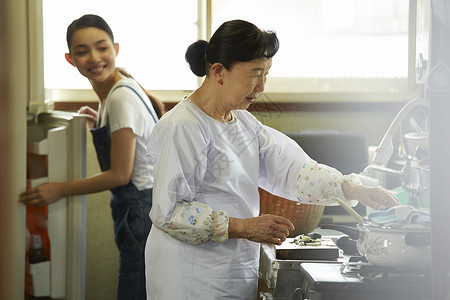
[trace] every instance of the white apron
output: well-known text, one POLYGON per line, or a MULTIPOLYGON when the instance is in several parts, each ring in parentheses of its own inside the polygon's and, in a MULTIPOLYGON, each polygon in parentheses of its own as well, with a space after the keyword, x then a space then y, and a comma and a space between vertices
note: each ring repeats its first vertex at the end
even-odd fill
POLYGON ((224 245, 210 242, 200 245, 191 245, 176 239, 163 231, 170 219, 173 209, 179 200, 198 201, 210 205, 214 211, 225 210, 230 217, 245 218, 259 216, 259 203, 258 184, 270 192, 295 200, 295 182, 302 163, 310 159, 296 143, 285 136, 264 126, 246 111, 236 111, 232 122, 225 124, 220 123, 205 114, 189 100, 184 100, 164 116, 154 129, 149 154, 156 162, 152 209, 150 214, 153 224, 146 246, 146 266, 147 298, 157 300, 198 299, 256 299, 259 261, 259 244, 243 239, 229 239, 224 245))

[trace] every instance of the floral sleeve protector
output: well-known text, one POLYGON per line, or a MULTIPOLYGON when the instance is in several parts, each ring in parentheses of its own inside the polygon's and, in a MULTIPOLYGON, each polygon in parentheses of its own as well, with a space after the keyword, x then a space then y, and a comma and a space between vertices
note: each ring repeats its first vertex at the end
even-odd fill
POLYGON ((174 212, 168 226, 165 230, 165 232, 178 239, 190 244, 198 245, 211 241, 218 243, 225 243, 228 239, 228 231, 229 219, 227 213, 221 210, 214 212, 210 206, 200 202, 195 201, 191 202, 183 201, 176 205, 174 212))

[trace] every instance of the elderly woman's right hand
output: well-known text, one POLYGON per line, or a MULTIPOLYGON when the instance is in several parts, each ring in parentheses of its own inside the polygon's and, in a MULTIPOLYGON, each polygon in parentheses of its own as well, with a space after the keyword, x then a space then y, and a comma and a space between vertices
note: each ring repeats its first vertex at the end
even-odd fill
POLYGON ((285 241, 290 231, 295 229, 295 228, 291 221, 283 217, 268 214, 256 217, 244 219, 230 218, 229 223, 229 238, 245 238, 252 241, 262 243, 280 245, 284 241, 285 241))

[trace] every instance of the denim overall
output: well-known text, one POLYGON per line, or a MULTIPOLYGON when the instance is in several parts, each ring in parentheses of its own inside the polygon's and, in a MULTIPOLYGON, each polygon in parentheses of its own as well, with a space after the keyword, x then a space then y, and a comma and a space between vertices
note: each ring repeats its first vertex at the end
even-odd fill
MULTIPOLYGON (((152 203, 152 189, 148 189, 139 191, 131 181, 126 185, 111 189, 111 198, 110 203, 114 225, 115 241, 120 253, 119 264, 119 276, 117 294, 117 300, 146 300, 145 268, 144 253, 146 240, 152 224, 149 215, 152 203)), ((110 157, 111 142, 109 118, 107 115, 107 125, 99 128, 95 127, 91 129, 93 140, 101 170, 105 171, 110 169, 111 155, 110 157)), ((142 98, 140 98, 146 106, 156 123, 156 119, 142 98)), ((115 88, 123 86, 131 89, 139 96, 130 86, 122 85, 115 88)))

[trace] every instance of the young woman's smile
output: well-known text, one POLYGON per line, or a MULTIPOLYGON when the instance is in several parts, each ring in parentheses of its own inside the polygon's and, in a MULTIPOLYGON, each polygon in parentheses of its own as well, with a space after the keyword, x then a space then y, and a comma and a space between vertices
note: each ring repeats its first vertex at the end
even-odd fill
POLYGON ((100 73, 104 70, 105 66, 98 66, 100 67, 96 67, 88 69, 91 73, 95 74, 99 75, 97 74, 102 74, 100 73))

